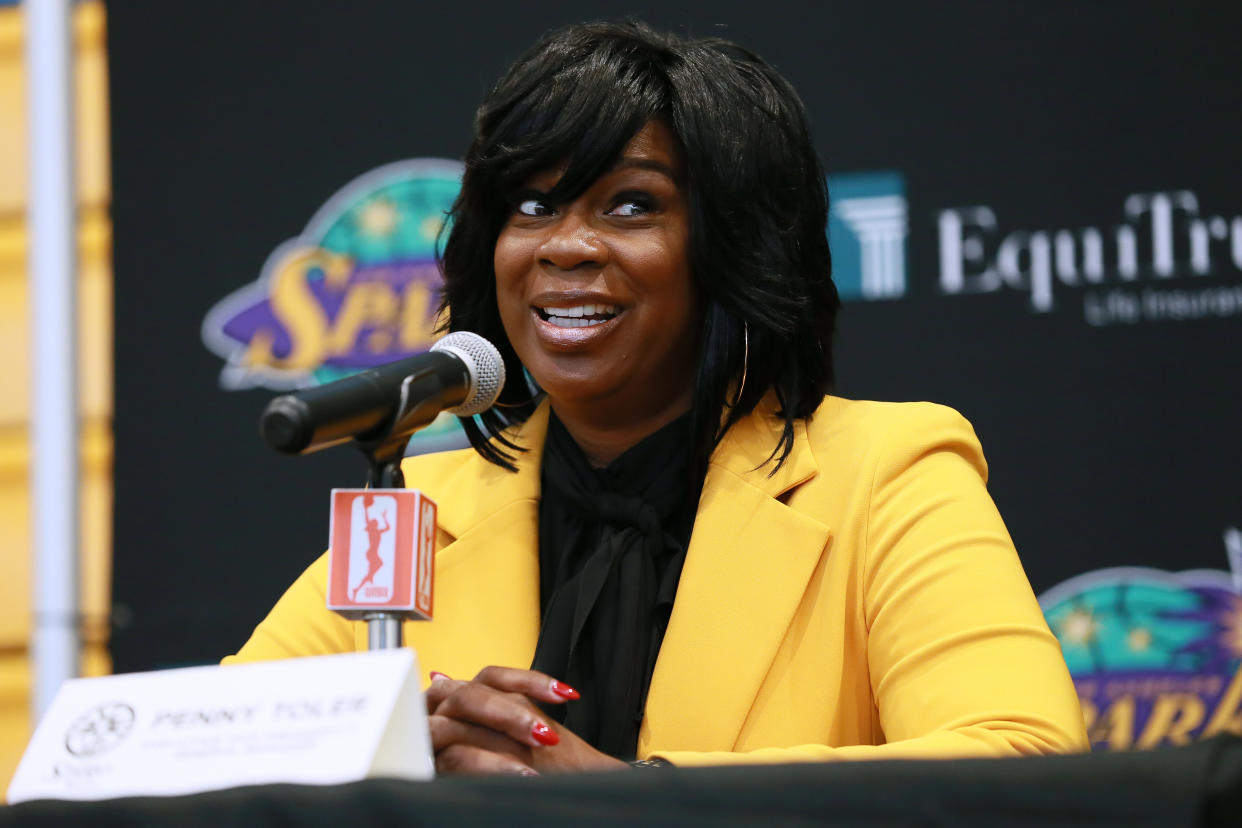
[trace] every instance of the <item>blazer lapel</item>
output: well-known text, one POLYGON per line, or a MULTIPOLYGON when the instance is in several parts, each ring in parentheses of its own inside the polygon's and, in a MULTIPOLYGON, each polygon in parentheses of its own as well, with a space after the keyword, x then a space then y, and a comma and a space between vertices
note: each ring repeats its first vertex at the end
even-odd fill
POLYGON ((796 426, 794 447, 785 464, 771 478, 764 463, 779 438, 782 421, 758 411, 733 427, 712 458, 670 621, 651 682, 639 746, 640 756, 655 747, 665 749, 732 750, 758 691, 831 536, 831 528, 783 504, 777 497, 818 473, 801 421, 796 426))
POLYGON ((417 651, 425 682, 431 669, 459 678, 471 678, 483 665, 498 664, 526 667, 533 656, 539 629, 538 507, 540 464, 548 414, 546 404, 537 409, 517 433, 517 441, 528 450, 518 457, 516 474, 477 458, 459 466, 442 480, 428 481, 427 490, 433 492, 438 505, 439 536, 434 589, 434 621, 429 624, 414 621, 405 626, 407 640, 417 651))

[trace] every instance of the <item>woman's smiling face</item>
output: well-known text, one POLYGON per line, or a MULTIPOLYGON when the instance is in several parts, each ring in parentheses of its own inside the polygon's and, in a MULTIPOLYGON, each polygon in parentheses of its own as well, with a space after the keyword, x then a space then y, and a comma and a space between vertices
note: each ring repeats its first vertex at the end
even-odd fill
POLYGON ((697 360, 702 311, 693 286, 688 257, 689 219, 679 143, 669 128, 653 119, 629 141, 616 163, 570 203, 553 204, 543 199, 562 175, 558 168, 537 174, 517 197, 494 250, 498 309, 506 332, 520 359, 561 414, 586 415, 598 427, 634 419, 668 421, 689 409, 697 360))

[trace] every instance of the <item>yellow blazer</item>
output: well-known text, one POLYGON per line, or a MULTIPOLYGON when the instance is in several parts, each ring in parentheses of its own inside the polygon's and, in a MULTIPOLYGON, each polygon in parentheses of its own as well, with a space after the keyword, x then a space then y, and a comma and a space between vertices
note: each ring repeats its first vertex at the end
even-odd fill
MULTIPOLYGON (((1086 737, 1076 695, 1056 640, 1049 631, 1003 524, 986 490, 986 465, 972 427, 957 413, 938 405, 860 402, 828 397, 809 423, 798 423, 792 454, 774 475, 768 460, 783 423, 766 408, 736 424, 712 457, 667 633, 653 674, 638 744, 639 757, 659 755, 679 764, 800 760, 998 755, 1086 749, 1086 737)), ((514 474, 487 463, 470 450, 410 458, 403 466, 408 484, 431 496, 440 506, 434 622, 407 622, 403 631, 422 668, 466 679, 488 664, 529 667, 540 629, 537 524, 541 454, 547 423, 546 403, 515 434, 527 450, 514 474)), ((226 663, 366 649, 365 624, 345 621, 325 609, 326 555, 298 578, 238 654, 226 663)))

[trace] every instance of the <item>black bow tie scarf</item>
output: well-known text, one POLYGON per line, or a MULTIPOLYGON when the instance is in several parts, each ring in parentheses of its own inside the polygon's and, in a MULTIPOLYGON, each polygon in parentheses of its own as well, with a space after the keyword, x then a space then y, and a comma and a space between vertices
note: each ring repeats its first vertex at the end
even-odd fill
POLYGON ((552 417, 543 459, 539 538, 543 619, 532 668, 564 681, 579 691, 582 698, 564 705, 549 706, 547 713, 604 753, 621 758, 633 758, 649 684, 673 603, 693 521, 685 478, 689 439, 688 418, 676 421, 629 450, 605 469, 593 469, 562 425, 552 417))

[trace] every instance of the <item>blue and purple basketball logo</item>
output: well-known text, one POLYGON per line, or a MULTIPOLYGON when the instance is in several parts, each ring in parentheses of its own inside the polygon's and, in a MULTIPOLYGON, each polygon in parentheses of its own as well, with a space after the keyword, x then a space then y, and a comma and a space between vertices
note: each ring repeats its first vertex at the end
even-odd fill
MULTIPOLYGON (((228 295, 209 311, 201 328, 205 344, 226 361, 220 376, 221 386, 230 390, 259 387, 284 390, 327 383, 366 368, 425 352, 433 342, 442 282, 435 260, 436 247, 453 201, 459 191, 462 168, 459 162, 439 159, 413 159, 389 164, 364 174, 341 189, 313 216, 302 234, 279 245, 268 257, 257 280, 228 295)), ((414 438, 420 451, 465 444, 455 419, 443 416, 414 438)))
MULTIPOLYGON (((1064 582, 1040 596, 1045 615, 1059 641, 1080 697, 1092 747, 1096 750, 1117 750, 1185 744, 1223 732, 1242 733, 1242 599, 1236 582, 1242 571, 1197 570, 1175 573, 1154 569, 1127 567, 1093 571, 1064 582)), ((1235 528, 1225 533, 1231 560, 1242 537, 1235 528)))

